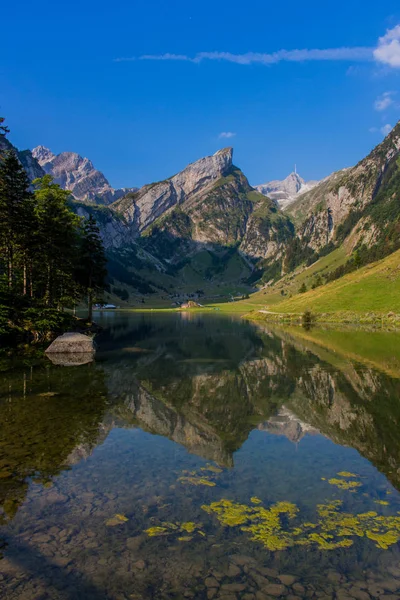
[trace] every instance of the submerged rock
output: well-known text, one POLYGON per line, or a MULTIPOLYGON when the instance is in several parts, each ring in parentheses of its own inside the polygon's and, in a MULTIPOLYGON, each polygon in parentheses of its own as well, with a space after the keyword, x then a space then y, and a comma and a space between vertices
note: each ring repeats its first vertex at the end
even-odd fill
POLYGON ((47 349, 45 354, 91 354, 93 355, 95 351, 95 347, 93 339, 80 333, 72 332, 69 332, 57 337, 47 349))

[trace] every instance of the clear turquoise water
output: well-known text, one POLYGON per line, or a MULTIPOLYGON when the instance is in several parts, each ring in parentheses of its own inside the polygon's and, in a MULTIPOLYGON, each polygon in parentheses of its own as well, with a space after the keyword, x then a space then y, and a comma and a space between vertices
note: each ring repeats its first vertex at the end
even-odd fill
POLYGON ((259 600, 271 598, 400 598, 399 531, 390 519, 400 515, 400 379, 350 361, 344 368, 302 345, 291 343, 283 333, 260 328, 239 319, 215 315, 105 313, 100 321, 105 329, 98 338, 99 349, 93 364, 58 367, 47 360, 26 358, 4 363, 0 378, 0 554, 0 597, 57 599, 212 598, 259 600), (349 540, 349 546, 330 549, 309 537, 312 532, 325 533, 317 507, 340 499, 339 513, 354 516, 373 511, 379 519, 357 535, 338 525, 326 542, 349 540), (275 549, 269 536, 256 540, 241 527, 256 523, 254 513, 260 506, 268 511, 279 502, 293 503, 299 511, 292 521, 285 512, 280 515, 278 537, 289 541, 285 549, 275 549), (250 513, 250 522, 228 524, 209 506, 225 500, 225 516, 237 504, 250 513), (380 545, 366 533, 381 523, 390 534, 380 545), (353 490, 337 488, 328 479, 357 482, 353 490), (297 539, 307 540, 307 545, 296 545, 295 527, 302 530, 297 539), (308 523, 319 523, 315 531, 304 526, 308 523))

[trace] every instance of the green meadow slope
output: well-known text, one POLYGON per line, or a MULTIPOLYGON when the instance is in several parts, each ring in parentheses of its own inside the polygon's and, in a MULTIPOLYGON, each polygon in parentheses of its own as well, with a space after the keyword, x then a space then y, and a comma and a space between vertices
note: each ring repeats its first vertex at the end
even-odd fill
POLYGON ((371 312, 385 314, 389 312, 400 313, 400 250, 381 260, 370 264, 337 280, 304 293, 300 293, 293 297, 273 305, 273 312, 280 313, 302 313, 306 310, 310 310, 314 313, 340 313, 344 312, 363 313, 371 312))

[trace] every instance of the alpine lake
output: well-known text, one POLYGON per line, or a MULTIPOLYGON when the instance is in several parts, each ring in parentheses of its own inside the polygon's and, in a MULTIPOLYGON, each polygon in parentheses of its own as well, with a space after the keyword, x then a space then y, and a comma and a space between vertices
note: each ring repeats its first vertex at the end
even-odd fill
POLYGON ((278 328, 216 313, 142 313, 111 311, 94 315, 103 330, 96 339, 98 347, 94 362, 64 367, 32 354, 0 360, 0 598, 6 600, 135 600, 144 599, 255 600, 288 599, 355 600, 400 599, 400 333, 380 331, 278 328))

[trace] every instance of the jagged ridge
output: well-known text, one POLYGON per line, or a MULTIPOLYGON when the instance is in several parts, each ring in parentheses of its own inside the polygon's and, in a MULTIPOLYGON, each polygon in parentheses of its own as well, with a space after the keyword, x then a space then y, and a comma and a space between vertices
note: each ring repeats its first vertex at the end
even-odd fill
POLYGON ((53 154, 49 149, 43 146, 38 146, 31 151, 33 156, 38 162, 46 173, 52 175, 55 181, 64 189, 70 190, 73 195, 77 200, 99 204, 109 204, 119 199, 133 188, 127 188, 115 189, 111 187, 104 174, 94 168, 93 163, 87 158, 85 158, 74 152, 63 152, 57 155, 53 154))

